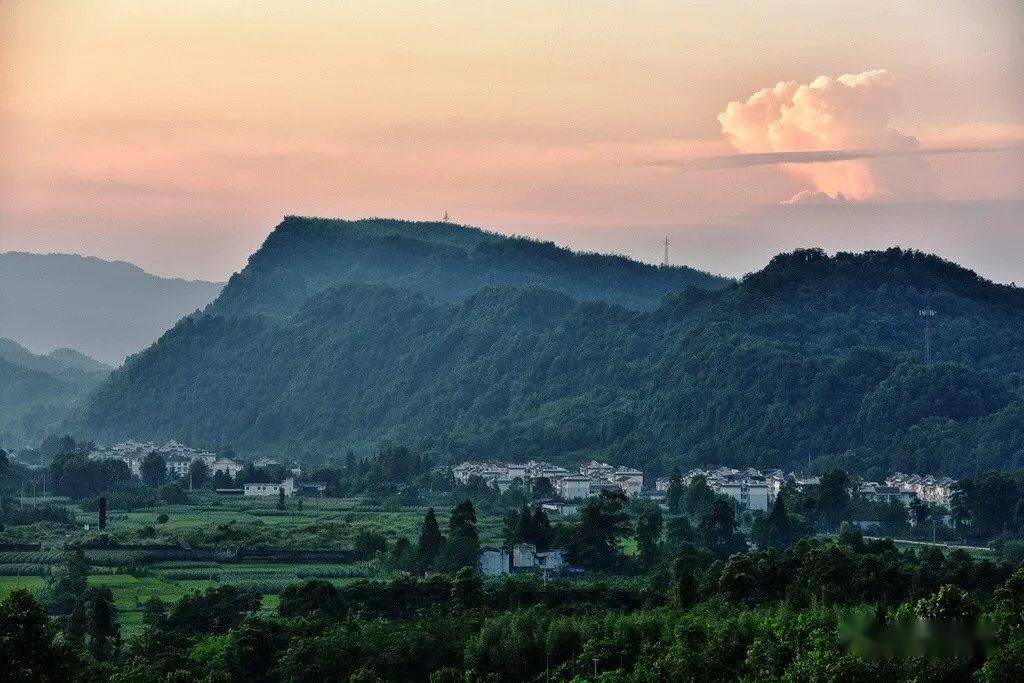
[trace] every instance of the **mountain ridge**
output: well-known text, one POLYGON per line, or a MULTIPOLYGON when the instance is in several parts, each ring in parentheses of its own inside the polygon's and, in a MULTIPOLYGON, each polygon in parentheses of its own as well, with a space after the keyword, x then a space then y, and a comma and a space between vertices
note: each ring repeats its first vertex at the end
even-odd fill
MULTIPOLYGON (((496 457, 565 460, 592 455, 657 471, 674 464, 712 462, 794 467, 817 457, 860 471, 876 468, 962 473, 984 466, 1020 466, 1024 461, 1024 370, 1018 349, 1024 347, 1021 290, 988 282, 972 272, 935 256, 895 248, 854 254, 805 249, 777 256, 765 269, 713 291, 687 286, 659 297, 657 304, 635 310, 614 301, 586 300, 537 284, 486 284, 461 297, 440 291, 451 273, 396 284, 331 280, 319 264, 302 273, 302 262, 267 268, 280 254, 257 253, 222 296, 202 313, 186 318, 116 372, 90 398, 77 425, 94 438, 184 438, 206 445, 227 444, 260 452, 288 452, 304 460, 324 459, 347 447, 367 451, 381 438, 418 446, 444 457, 496 457), (923 360, 921 308, 939 309, 932 335, 932 362, 923 360), (267 312, 250 313, 286 287, 287 301, 302 300, 288 311, 270 299, 267 312), (254 291, 229 291, 255 283, 254 291)), ((550 280, 589 292, 563 272, 550 280)))
POLYGON ((731 280, 685 267, 652 266, 625 257, 575 252, 544 241, 498 235, 475 228, 447 223, 371 219, 352 221, 287 216, 250 258, 245 268, 231 277, 223 291, 207 310, 218 313, 287 313, 318 290, 341 284, 374 282, 413 289, 446 300, 461 299, 485 285, 541 286, 562 290, 578 298, 606 299, 635 308, 653 309, 664 295, 691 285, 718 288, 728 285, 731 280))
POLYGON ((113 368, 72 349, 58 349, 46 354, 37 355, 10 339, 0 337, 0 444, 24 443, 44 437, 49 429, 55 429, 73 405, 108 376, 113 368))
POLYGON ((154 276, 131 263, 67 254, 33 254, 25 252, 0 252, 0 332, 37 353, 60 348, 71 348, 109 364, 119 364, 129 355, 146 347, 181 317, 206 306, 221 289, 222 284, 154 276))

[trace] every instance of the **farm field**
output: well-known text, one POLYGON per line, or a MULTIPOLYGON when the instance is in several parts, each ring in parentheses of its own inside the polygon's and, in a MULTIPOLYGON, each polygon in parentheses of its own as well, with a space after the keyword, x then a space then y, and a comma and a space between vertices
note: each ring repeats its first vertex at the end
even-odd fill
MULTIPOLYGON (((186 505, 167 505, 130 511, 112 510, 103 534, 96 529, 97 513, 65 501, 50 499, 46 503, 64 505, 73 512, 76 528, 71 530, 53 525, 36 525, 33 536, 23 540, 41 544, 40 550, 0 551, 0 599, 19 586, 36 594, 45 589, 48 577, 63 568, 66 546, 82 544, 97 546, 105 534, 111 547, 90 547, 85 551, 91 566, 88 584, 110 588, 125 636, 141 626, 143 604, 154 596, 169 604, 190 593, 223 583, 257 589, 263 596, 262 609, 273 611, 284 586, 317 577, 338 585, 366 578, 387 578, 393 574, 382 558, 361 558, 350 561, 247 561, 238 551, 253 553, 256 548, 286 548, 290 550, 351 552, 357 533, 380 534, 391 548, 403 536, 415 545, 427 506, 383 509, 358 498, 304 498, 287 500, 285 510, 277 510, 276 499, 225 498, 199 493, 186 505), (144 550, 127 550, 125 546, 142 547, 181 546, 186 553, 202 548, 206 559, 162 559, 144 550)), ((479 513, 478 525, 482 545, 501 542, 503 517, 479 513)), ((446 528, 450 507, 442 504, 435 507, 442 529, 446 528)), ((25 499, 24 505, 38 504, 35 500, 25 499)))

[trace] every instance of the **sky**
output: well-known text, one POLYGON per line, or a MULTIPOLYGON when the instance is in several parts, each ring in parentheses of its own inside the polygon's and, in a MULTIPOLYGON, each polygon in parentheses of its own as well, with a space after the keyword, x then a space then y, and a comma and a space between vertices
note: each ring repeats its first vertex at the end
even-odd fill
POLYGON ((737 2, 561 2, 557 0, 504 2, 137 0, 0 0, 0 251, 69 252, 130 261, 159 275, 222 280, 238 269, 285 214, 435 220, 447 212, 459 223, 555 241, 577 249, 622 253, 654 263, 669 237, 671 261, 733 276, 759 269, 777 252, 803 246, 848 251, 899 245, 938 253, 1000 282, 1024 282, 1024 5, 1015 0, 920 2, 737 2))

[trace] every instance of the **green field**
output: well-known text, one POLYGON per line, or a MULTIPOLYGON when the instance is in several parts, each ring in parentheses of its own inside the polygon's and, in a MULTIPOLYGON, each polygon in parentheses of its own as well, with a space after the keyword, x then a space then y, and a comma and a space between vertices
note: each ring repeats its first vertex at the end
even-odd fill
MULTIPOLYGON (((174 544, 189 547, 217 548, 229 554, 237 547, 275 546, 309 550, 348 550, 356 533, 366 530, 384 535, 390 547, 401 536, 416 544, 426 507, 392 509, 375 506, 354 498, 304 498, 301 511, 296 499, 288 499, 285 511, 276 509, 276 499, 227 498, 195 494, 190 504, 129 511, 111 510, 105 534, 121 545, 174 544)), ((386 578, 392 574, 382 558, 350 563, 272 563, 223 560, 169 561, 138 560, 139 553, 102 549, 87 551, 92 563, 89 585, 110 587, 126 636, 141 625, 142 607, 152 596, 171 603, 191 592, 222 584, 257 588, 263 595, 263 609, 275 610, 280 592, 286 585, 317 577, 338 584, 366 578, 386 578)), ((23 575, 0 576, 0 597, 21 586, 35 593, 46 587, 46 576, 62 567, 65 545, 97 538, 96 514, 64 501, 75 514, 76 530, 38 524, 24 541, 42 543, 42 551, 0 552, 0 566, 23 575)), ((482 545, 500 542, 503 524, 501 516, 478 514, 478 526, 482 545)), ((436 505, 439 521, 444 530, 449 507, 436 505)))

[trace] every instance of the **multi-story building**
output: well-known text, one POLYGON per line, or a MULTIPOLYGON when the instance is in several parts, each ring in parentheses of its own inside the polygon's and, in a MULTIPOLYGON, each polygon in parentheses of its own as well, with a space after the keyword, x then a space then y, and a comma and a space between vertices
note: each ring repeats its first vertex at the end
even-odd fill
POLYGON ((210 466, 210 472, 211 476, 219 472, 233 478, 243 469, 243 465, 233 460, 226 458, 217 458, 210 466))
POLYGON ((606 479, 617 486, 624 493, 628 496, 639 496, 643 489, 644 476, 641 471, 626 467, 619 467, 605 477, 606 479))
POLYGON ((602 479, 606 479, 613 473, 615 469, 612 465, 594 460, 591 460, 580 466, 579 471, 581 475, 602 479))
POLYGON ((736 500, 741 509, 766 511, 769 507, 768 500, 769 496, 767 482, 761 478, 756 478, 744 473, 738 473, 727 478, 715 480, 709 483, 713 491, 736 500))
POLYGON ((164 458, 167 475, 178 477, 186 477, 192 462, 198 459, 210 467, 217 459, 215 454, 185 446, 174 439, 160 446, 147 442, 126 441, 110 447, 99 447, 87 456, 92 460, 115 459, 125 463, 133 475, 141 477, 141 464, 147 455, 154 452, 164 458))
POLYGON ((555 485, 556 490, 560 498, 567 501, 578 500, 590 497, 591 495, 592 478, 588 476, 578 475, 569 475, 557 481, 555 485))

